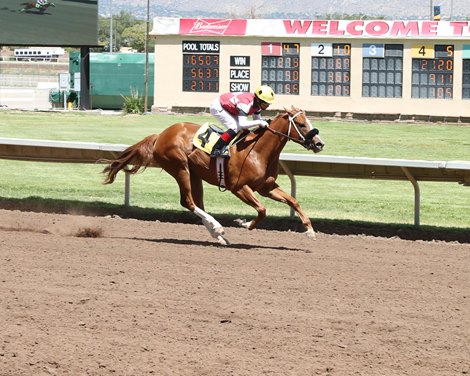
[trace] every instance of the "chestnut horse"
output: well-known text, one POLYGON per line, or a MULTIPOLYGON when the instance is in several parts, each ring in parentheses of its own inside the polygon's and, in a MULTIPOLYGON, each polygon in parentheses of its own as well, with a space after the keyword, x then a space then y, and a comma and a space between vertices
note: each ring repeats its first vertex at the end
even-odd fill
MULTIPOLYGON (((302 209, 297 200, 280 188, 276 182, 280 154, 289 139, 314 152, 320 152, 325 145, 318 135, 318 130, 313 127, 303 111, 293 107, 277 115, 267 128, 260 128, 231 147, 231 157, 226 161, 225 185, 234 195, 257 211, 257 217, 248 222, 238 221, 241 226, 251 230, 266 216, 266 209, 255 195, 255 191, 263 196, 287 204, 296 211, 306 230, 306 236, 315 239, 315 233, 309 218, 302 209)), ((161 167, 175 179, 179 186, 180 194, 180 204, 201 218, 212 237, 216 238, 221 245, 230 244, 224 235, 224 230, 221 224, 205 211, 203 199, 203 181, 218 186, 219 180, 215 171, 216 160, 193 146, 193 139, 200 125, 187 122, 180 122, 172 125, 159 134, 151 135, 129 147, 116 160, 103 160, 109 165, 102 170, 106 176, 104 184, 111 184, 120 170, 133 174, 148 166, 161 167)))

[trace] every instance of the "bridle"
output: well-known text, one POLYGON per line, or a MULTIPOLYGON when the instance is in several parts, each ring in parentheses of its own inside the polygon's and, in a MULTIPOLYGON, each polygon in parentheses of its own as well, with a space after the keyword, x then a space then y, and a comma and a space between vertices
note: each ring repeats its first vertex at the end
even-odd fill
POLYGON ((310 143, 313 136, 318 133, 318 130, 314 129, 307 117, 306 119, 308 126, 309 124, 310 130, 305 136, 301 133, 295 121, 295 118, 303 113, 303 111, 299 111, 293 115, 288 113, 289 125, 287 134, 278 131, 267 127, 268 130, 274 134, 285 137, 290 140, 299 144, 307 148, 310 143), (299 136, 300 140, 291 136, 292 127, 294 128, 299 136), (306 136, 312 135, 312 137, 306 137, 306 136))

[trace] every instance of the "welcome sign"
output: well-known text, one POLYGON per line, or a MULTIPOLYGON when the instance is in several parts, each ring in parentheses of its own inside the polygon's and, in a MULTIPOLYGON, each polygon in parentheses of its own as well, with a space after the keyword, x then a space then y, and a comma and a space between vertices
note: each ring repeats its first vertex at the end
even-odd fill
POLYGON ((398 20, 394 21, 378 20, 294 20, 262 19, 214 19, 192 18, 169 18, 155 17, 151 35, 194 35, 217 36, 253 36, 276 37, 301 37, 310 38, 314 37, 329 38, 402 38, 418 39, 437 38, 466 39, 470 40, 470 21, 408 21, 398 20))

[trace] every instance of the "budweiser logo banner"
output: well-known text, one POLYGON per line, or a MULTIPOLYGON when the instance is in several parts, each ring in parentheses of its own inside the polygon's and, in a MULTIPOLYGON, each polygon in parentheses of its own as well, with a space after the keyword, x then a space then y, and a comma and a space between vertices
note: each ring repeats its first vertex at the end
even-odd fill
POLYGON ((195 34, 198 35, 246 35, 246 20, 222 19, 180 19, 180 34, 187 35, 195 34))

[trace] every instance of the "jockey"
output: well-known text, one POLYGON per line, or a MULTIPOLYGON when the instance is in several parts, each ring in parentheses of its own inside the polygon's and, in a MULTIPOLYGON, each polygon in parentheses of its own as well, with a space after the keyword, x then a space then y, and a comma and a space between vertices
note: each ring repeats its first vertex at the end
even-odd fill
POLYGON ((36 8, 38 8, 39 9, 47 4, 48 4, 48 0, 36 0, 36 8))
POLYGON ((240 129, 245 129, 256 126, 267 127, 268 123, 260 118, 261 111, 266 110, 274 101, 275 97, 274 92, 271 87, 264 85, 257 87, 254 93, 245 92, 239 93, 229 93, 223 94, 215 100, 210 106, 210 113, 227 129, 221 136, 212 149, 211 157, 216 157, 221 156, 223 148, 230 143, 240 129), (249 115, 252 115, 253 120, 247 120, 249 115))

